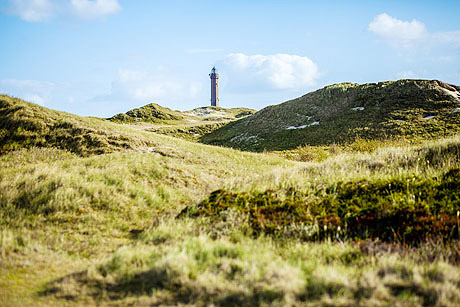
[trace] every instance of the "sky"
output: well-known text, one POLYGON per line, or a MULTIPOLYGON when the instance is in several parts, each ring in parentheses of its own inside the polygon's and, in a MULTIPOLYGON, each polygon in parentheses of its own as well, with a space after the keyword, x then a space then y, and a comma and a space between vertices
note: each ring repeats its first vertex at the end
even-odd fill
POLYGON ((355 1, 234 0, 228 1, 90 0, 0 0, 0 92, 58 110, 86 116, 109 117, 153 102, 176 110, 188 110, 210 104, 210 71, 215 64, 219 74, 219 97, 221 107, 245 107, 257 109, 298 97, 326 85, 343 82, 366 83, 408 78, 415 79, 437 79, 460 86, 460 1, 395 1, 391 0, 355 1))

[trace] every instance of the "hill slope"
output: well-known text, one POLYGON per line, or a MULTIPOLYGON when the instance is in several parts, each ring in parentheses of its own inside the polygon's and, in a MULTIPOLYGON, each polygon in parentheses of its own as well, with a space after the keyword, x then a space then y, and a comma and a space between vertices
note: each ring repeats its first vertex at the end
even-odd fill
POLYGON ((116 150, 133 148, 149 144, 150 141, 131 133, 121 133, 113 128, 113 124, 100 119, 79 117, 75 115, 48 109, 32 103, 26 102, 17 98, 12 98, 5 95, 0 95, 0 151, 8 151, 22 148, 41 147, 53 147, 66 150, 81 155, 108 153, 116 150))
POLYGON ((432 138, 460 132, 460 87, 435 80, 401 80, 358 85, 350 83, 335 84, 278 105, 266 107, 253 115, 227 125, 201 138, 204 143, 234 147, 239 149, 260 151, 265 149, 274 150, 292 149, 300 145, 326 145, 334 143, 347 143, 359 138, 369 139, 404 138, 432 138))
POLYGON ((193 109, 193 110, 184 112, 172 110, 161 106, 157 104, 152 103, 142 107, 131 110, 126 113, 120 113, 109 119, 109 120, 119 123, 130 123, 143 122, 157 124, 172 124, 195 123, 198 121, 227 121, 236 119, 253 114, 256 110, 245 108, 232 108, 228 109, 220 107, 207 106, 193 109))
POLYGON ((166 108, 154 103, 152 103, 142 107, 131 110, 125 113, 121 113, 117 114, 108 120, 116 122, 124 123, 145 122, 158 123, 162 123, 170 121, 179 121, 184 119, 184 116, 178 111, 174 111, 168 108, 166 108))
POLYGON ((182 112, 185 114, 192 116, 194 116, 206 121, 221 121, 238 119, 256 113, 256 110, 251 109, 247 108, 226 108, 211 106, 206 106, 204 107, 196 108, 190 111, 182 112))

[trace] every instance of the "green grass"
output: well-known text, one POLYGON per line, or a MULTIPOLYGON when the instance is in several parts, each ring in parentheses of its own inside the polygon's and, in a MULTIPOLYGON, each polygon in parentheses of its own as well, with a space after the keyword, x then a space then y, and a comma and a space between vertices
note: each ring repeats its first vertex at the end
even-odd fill
POLYGON ((228 121, 221 121, 217 122, 191 125, 177 125, 173 126, 159 127, 147 128, 146 131, 177 137, 190 141, 198 142, 201 137, 214 131, 228 124, 228 121))
POLYGON ((234 306, 238 305, 377 306, 455 306, 460 304, 460 251, 457 216, 460 158, 460 137, 456 135, 438 140, 411 142, 374 142, 360 139, 351 147, 343 145, 299 148, 307 152, 317 152, 313 158, 285 159, 286 153, 253 153, 206 145, 139 129, 136 125, 122 125, 94 118, 84 118, 43 108, 4 96, 2 114, 9 137, 1 140, 8 145, 14 137, 17 146, 5 148, 0 157, 0 301, 2 306, 175 305, 203 305, 234 306), (84 134, 100 131, 99 137, 119 136, 128 139, 129 147, 110 145, 67 145, 75 135, 52 127, 59 120, 70 123, 84 134), (62 135, 63 142, 38 142, 41 136, 62 135), (26 127, 30 141, 16 129, 26 127))

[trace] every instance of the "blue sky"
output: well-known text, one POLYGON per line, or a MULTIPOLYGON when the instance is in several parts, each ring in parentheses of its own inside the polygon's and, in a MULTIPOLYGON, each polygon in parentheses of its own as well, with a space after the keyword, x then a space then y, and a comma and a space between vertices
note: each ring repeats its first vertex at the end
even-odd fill
POLYGON ((220 104, 224 107, 248 107, 258 109, 287 100, 332 83, 345 82, 365 83, 408 78, 436 79, 460 85, 460 1, 269 1, 234 1, 76 0, 0 0, 0 92, 25 99, 50 108, 78 114, 105 117, 153 102, 175 109, 186 110, 210 104, 210 82, 208 74, 215 64, 220 74, 220 104))

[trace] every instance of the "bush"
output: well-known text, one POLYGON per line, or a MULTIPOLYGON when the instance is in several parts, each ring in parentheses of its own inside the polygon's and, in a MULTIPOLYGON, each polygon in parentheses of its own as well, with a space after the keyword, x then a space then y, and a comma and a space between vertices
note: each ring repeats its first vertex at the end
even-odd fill
POLYGON ((452 169, 439 178, 435 177, 426 179, 411 177, 401 179, 379 180, 372 182, 366 180, 357 182, 341 182, 326 189, 326 196, 319 200, 312 200, 311 196, 291 188, 283 193, 269 190, 264 192, 252 194, 246 193, 234 193, 224 190, 217 190, 197 206, 185 209, 180 215, 187 214, 192 217, 207 216, 213 221, 221 220, 228 209, 233 209, 248 216, 248 224, 255 235, 266 234, 277 236, 294 236, 307 240, 321 240, 327 238, 358 239, 378 239, 382 241, 415 244, 431 239, 450 241, 459 238, 460 188, 460 169, 452 169))

